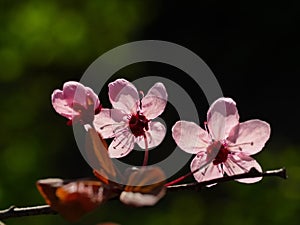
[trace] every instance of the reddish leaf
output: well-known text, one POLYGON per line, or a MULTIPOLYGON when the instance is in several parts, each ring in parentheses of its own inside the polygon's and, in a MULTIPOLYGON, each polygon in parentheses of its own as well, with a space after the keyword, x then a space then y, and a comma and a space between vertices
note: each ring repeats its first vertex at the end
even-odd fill
POLYGON ((127 184, 120 196, 120 199, 123 203, 139 207, 144 206, 150 206, 155 204, 165 195, 166 191, 166 187, 164 186, 166 178, 163 172, 160 168, 156 167, 147 167, 137 170, 133 171, 130 175, 126 184, 127 184))
POLYGON ((120 200, 125 204, 137 206, 148 206, 153 205, 165 195, 166 189, 164 185, 166 178, 162 170, 157 167, 142 167, 141 169, 133 170, 129 175, 127 181, 126 186, 121 185, 110 180, 117 177, 119 174, 114 165, 107 152, 107 145, 100 135, 94 130, 96 129, 89 127, 86 137, 86 147, 87 155, 93 159, 93 163, 97 166, 97 170, 94 170, 94 174, 100 181, 91 181, 86 180, 66 182, 60 179, 50 179, 38 180, 37 185, 38 189, 45 200, 51 207, 69 221, 75 221, 85 214, 91 211, 108 199, 120 196, 120 200))
POLYGON ((97 133, 95 129, 90 127, 88 130, 86 137, 86 151, 90 161, 96 168, 97 174, 96 176, 105 184, 109 184, 109 181, 117 176, 117 172, 113 164, 111 159, 108 154, 107 150, 107 146, 106 142, 102 139, 101 135, 97 133))
POLYGON ((107 194, 105 190, 102 186, 101 182, 97 181, 78 181, 70 182, 65 184, 62 179, 45 179, 37 181, 37 187, 41 194, 45 198, 46 203, 50 205, 52 209, 56 211, 66 219, 70 221, 75 221, 85 214, 91 211, 106 200, 111 197, 111 194, 107 194))

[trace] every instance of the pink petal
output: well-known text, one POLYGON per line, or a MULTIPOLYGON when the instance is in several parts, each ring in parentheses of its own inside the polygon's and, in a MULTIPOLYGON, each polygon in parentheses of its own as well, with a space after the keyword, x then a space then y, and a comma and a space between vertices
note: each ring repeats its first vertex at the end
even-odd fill
POLYGON ((100 104, 98 97, 91 88, 85 86, 78 82, 72 81, 68 81, 70 82, 66 82, 63 86, 63 94, 68 104, 73 104, 75 103, 84 106, 85 108, 87 107, 86 102, 87 104, 87 98, 88 96, 93 100, 94 104, 94 109, 96 109, 100 104))
POLYGON ((186 121, 179 121, 175 123, 175 124, 172 128, 172 134, 173 138, 178 146, 187 153, 196 154, 201 151, 205 151, 208 146, 210 142, 210 138, 208 133, 195 123, 186 121))
POLYGON ((120 129, 124 129, 125 126, 127 126, 127 113, 126 115, 123 111, 116 109, 108 109, 102 108, 99 114, 95 115, 94 120, 94 126, 98 133, 99 132, 104 139, 114 137, 116 134, 120 129))
POLYGON ((204 168, 193 174, 197 182, 200 182, 214 179, 218 178, 223 177, 223 173, 221 169, 220 169, 218 165, 214 165, 213 163, 209 163, 209 165, 205 167, 203 166, 206 165, 207 165, 206 158, 205 154, 201 153, 203 154, 197 154, 197 156, 192 160, 191 165, 191 171, 194 171, 200 168, 200 167, 204 167, 204 168))
POLYGON ((122 110, 128 114, 131 114, 136 113, 139 105, 139 96, 137 91, 134 85, 124 79, 117 79, 117 80, 113 82, 108 85, 109 89, 109 95, 110 101, 114 108, 122 110))
POLYGON ((165 87, 162 83, 156 83, 148 92, 146 96, 142 99, 142 112, 144 116, 148 119, 153 119, 160 115, 164 110, 167 103, 167 93, 165 87))
MULTIPOLYGON (((151 121, 149 124, 149 129, 146 133, 146 135, 148 143, 148 148, 152 148, 157 146, 161 143, 164 138, 166 133, 166 129, 164 125, 163 124, 159 122, 151 121)), ((137 144, 143 149, 145 149, 145 142, 144 137, 140 136, 136 141, 137 144)))
POLYGON ((134 146, 135 140, 135 138, 129 130, 125 128, 123 131, 118 133, 111 143, 108 149, 109 156, 112 158, 118 158, 123 157, 130 153, 132 150, 134 146))
POLYGON ((55 110, 61 115, 69 119, 71 119, 80 114, 73 109, 74 104, 77 104, 85 108, 87 108, 87 97, 89 97, 93 100, 94 104, 94 109, 98 108, 100 104, 100 102, 97 95, 93 92, 93 90, 87 87, 86 87, 80 83, 73 81, 68 81, 70 82, 66 82, 63 86, 63 90, 55 90, 52 95, 51 97, 52 101, 52 104, 55 110))
POLYGON ((239 122, 239 115, 236 107, 236 103, 230 98, 224 98, 224 97, 217 99, 210 107, 207 114, 207 116, 208 128, 214 140, 223 140, 227 138, 232 128, 238 124, 239 122))
MULTIPOLYGON (((233 175, 245 173, 249 171, 250 169, 254 167, 256 169, 261 173, 262 169, 260 165, 258 164, 256 160, 251 157, 247 155, 242 153, 238 153, 238 154, 229 155, 227 160, 224 164, 224 170, 227 175, 231 176, 233 175)), ((259 177, 257 178, 253 178, 237 179, 237 181, 244 183, 252 183, 260 181, 263 178, 259 177)))
POLYGON ((55 90, 52 95, 52 104, 56 112, 70 120, 74 117, 78 115, 80 114, 72 109, 71 104, 69 104, 67 99, 65 99, 65 98, 62 91, 60 90, 55 90))
POLYGON ((86 87, 86 95, 92 98, 94 105, 94 110, 96 110, 100 105, 100 101, 98 97, 98 95, 96 95, 92 89, 88 87, 86 87))
POLYGON ((256 154, 257 153, 262 150, 267 140, 269 139, 270 135, 270 125, 267 123, 263 121, 255 119, 256 120, 250 120, 239 124, 239 125, 236 130, 235 128, 237 134, 235 135, 236 137, 233 143, 229 145, 231 151, 241 151, 250 155, 256 154), (233 147, 230 146, 232 145, 233 147))

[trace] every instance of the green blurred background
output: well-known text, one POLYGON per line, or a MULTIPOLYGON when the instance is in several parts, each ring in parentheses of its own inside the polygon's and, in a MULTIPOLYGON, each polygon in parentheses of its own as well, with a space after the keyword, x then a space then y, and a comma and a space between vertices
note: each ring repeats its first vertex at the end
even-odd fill
MULTIPOLYGON (((254 185, 245 185, 233 182, 222 184, 197 192, 183 192, 169 193, 156 207, 137 209, 127 207, 116 201, 109 202, 85 217, 76 224, 95 224, 108 221, 131 225, 138 224, 190 224, 241 224, 245 225, 264 224, 299 224, 300 202, 299 127, 299 105, 298 83, 294 81, 299 74, 299 51, 300 3, 296 1, 266 1, 260 2, 247 1, 226 3, 221 1, 201 1, 197 3, 165 1, 114 0, 104 1, 39 1, 35 0, 19 1, 10 1, 0 0, 0 89, 1 99, 0 122, 0 210, 12 205, 27 206, 45 204, 35 187, 36 180, 49 177, 74 178, 92 176, 91 170, 78 151, 71 128, 65 125, 66 120, 55 113, 51 105, 50 96, 54 89, 61 88, 64 82, 70 80, 79 80, 86 69, 97 57, 114 47, 132 41, 147 39, 155 39, 175 42, 188 48, 200 56, 214 72, 219 81, 225 95, 236 100, 242 121, 254 118, 259 118, 269 122, 272 128, 272 136, 265 149, 255 157, 265 170, 286 166, 290 178, 284 181, 277 178, 267 178, 254 185)), ((146 75, 164 76, 177 82, 185 88, 194 99, 199 111, 200 119, 204 118, 208 105, 203 94, 186 75, 170 66, 153 63, 131 65, 118 72, 114 78, 123 77, 131 80, 146 75)), ((6 224, 70 224, 57 216, 46 215, 6 220, 6 224)), ((167 138, 157 151, 161 151, 175 145, 170 136, 170 130, 177 118, 172 107, 168 106, 163 116, 167 123, 168 129, 167 138)), ((100 99, 105 107, 109 107, 107 96, 101 95, 100 99)))

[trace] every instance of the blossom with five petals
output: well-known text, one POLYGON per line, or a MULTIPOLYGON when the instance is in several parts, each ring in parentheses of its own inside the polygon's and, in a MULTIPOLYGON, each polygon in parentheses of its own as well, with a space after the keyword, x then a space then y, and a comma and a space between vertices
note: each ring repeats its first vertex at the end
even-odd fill
POLYGON ((108 150, 110 157, 117 158, 125 156, 132 151, 135 143, 136 143, 143 149, 151 148, 160 144, 165 136, 166 130, 164 125, 157 121, 151 121, 163 112, 167 102, 167 93, 163 84, 158 82, 154 85, 142 99, 139 98, 139 93, 133 84, 124 79, 117 79, 117 80, 109 84, 109 98, 113 108, 111 109, 105 109, 103 108, 99 114, 95 116, 94 125, 97 131, 101 134, 104 139, 109 138, 114 138, 109 147, 108 150))
MULTIPOLYGON (((223 97, 216 100, 210 107, 207 114, 207 129, 205 130, 193 122, 183 121, 176 122, 172 129, 172 134, 175 141, 179 147, 187 153, 196 154, 196 156, 191 163, 191 170, 196 180, 200 182, 217 178, 222 177, 225 173, 230 176, 247 172, 253 167, 259 171, 262 171, 260 165, 250 156, 261 151, 270 136, 270 127, 268 123, 257 119, 250 120, 245 122, 239 123, 239 115, 235 103, 232 99, 223 97)), ((236 180, 245 183, 252 183, 263 179, 261 178, 249 178, 236 180)))
POLYGON ((52 104, 57 113, 69 119, 69 125, 75 122, 80 122, 84 124, 88 123, 92 124, 94 119, 94 115, 100 112, 101 108, 100 102, 97 96, 91 88, 85 86, 78 82, 73 81, 69 81, 64 84, 62 90, 57 89, 53 91, 51 96, 52 104))

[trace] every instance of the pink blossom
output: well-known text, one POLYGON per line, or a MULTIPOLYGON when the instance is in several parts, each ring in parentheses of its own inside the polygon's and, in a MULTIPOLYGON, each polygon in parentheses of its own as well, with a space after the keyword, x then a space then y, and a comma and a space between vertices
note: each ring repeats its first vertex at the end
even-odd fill
POLYGON ((117 80, 109 84, 109 99, 114 109, 102 109, 100 113, 95 116, 94 124, 97 131, 101 134, 103 138, 114 138, 108 149, 110 157, 117 158, 125 156, 132 151, 135 143, 136 143, 143 149, 151 148, 160 144, 165 136, 166 130, 162 123, 152 120, 159 116, 163 112, 167 102, 167 93, 163 83, 156 83, 141 100, 139 97, 139 93, 133 84, 124 79, 117 79, 117 80))
MULTIPOLYGON (((179 121, 172 127, 172 134, 177 145, 187 153, 196 154, 196 156, 191 163, 191 171, 198 171, 193 174, 198 182, 222 177, 225 173, 230 176, 247 172, 253 167, 259 171, 262 171, 260 165, 250 156, 261 151, 270 136, 270 127, 268 123, 257 119, 250 120, 245 122, 239 123, 239 115, 236 107, 236 103, 230 98, 218 98, 210 107, 207 114, 207 126, 206 131, 195 123, 186 121, 179 121)), ((258 182, 262 178, 247 178, 238 180, 239 182, 248 183, 258 182)))
POLYGON ((62 90, 57 89, 53 92, 51 97, 53 106, 57 113, 65 117, 69 120, 68 124, 79 121, 83 123, 88 123, 92 124, 94 118, 94 114, 100 112, 101 108, 100 102, 97 95, 93 91, 91 88, 85 86, 80 83, 73 81, 69 81, 64 84, 62 90))

